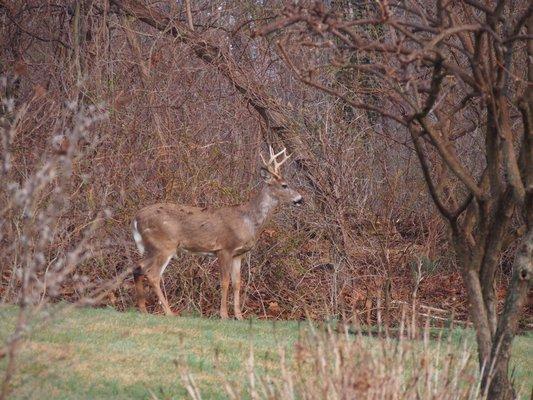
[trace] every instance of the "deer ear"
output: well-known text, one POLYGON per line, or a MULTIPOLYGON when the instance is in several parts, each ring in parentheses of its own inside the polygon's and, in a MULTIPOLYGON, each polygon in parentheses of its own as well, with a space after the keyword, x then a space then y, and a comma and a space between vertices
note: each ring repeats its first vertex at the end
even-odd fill
POLYGON ((272 177, 272 175, 269 170, 261 166, 260 170, 261 178, 266 181, 270 180, 272 177))

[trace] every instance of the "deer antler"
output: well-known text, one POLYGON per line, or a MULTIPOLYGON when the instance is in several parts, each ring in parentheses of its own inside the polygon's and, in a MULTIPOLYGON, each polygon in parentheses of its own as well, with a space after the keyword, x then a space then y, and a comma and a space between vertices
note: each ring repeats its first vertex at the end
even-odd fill
POLYGON ((268 162, 264 159, 261 153, 260 156, 268 171, 274 174, 279 176, 279 170, 282 164, 286 162, 291 156, 286 154, 286 148, 283 148, 279 153, 275 153, 271 145, 269 148, 270 158, 268 162), (283 159, 278 163, 277 158, 283 154, 283 159))

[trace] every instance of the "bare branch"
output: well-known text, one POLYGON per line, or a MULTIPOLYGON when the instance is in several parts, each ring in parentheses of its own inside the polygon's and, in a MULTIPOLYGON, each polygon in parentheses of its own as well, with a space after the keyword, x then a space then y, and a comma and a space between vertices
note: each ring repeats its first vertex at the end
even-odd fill
POLYGON ((476 183, 472 177, 460 163, 456 157, 448 148, 444 143, 442 139, 432 126, 428 122, 425 118, 419 118, 418 120, 425 132, 429 135, 443 159, 448 166, 473 194, 477 198, 480 200, 485 200, 486 194, 482 189, 478 187, 476 183))
POLYGON ((415 128, 411 126, 410 129, 411 134, 415 148, 429 192, 438 209, 444 218, 446 218, 450 223, 454 223, 456 218, 454 213, 447 209, 445 205, 441 202, 440 196, 431 176, 430 167, 425 156, 422 142, 419 131, 418 133, 415 128))

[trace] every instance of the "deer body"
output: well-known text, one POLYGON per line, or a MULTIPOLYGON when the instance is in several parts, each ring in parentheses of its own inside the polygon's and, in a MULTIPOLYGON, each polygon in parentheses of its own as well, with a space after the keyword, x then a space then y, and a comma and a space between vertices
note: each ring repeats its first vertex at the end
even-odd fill
POLYGON ((262 172, 265 184, 258 194, 242 205, 217 208, 202 208, 170 203, 163 203, 151 205, 140 210, 133 221, 133 235, 139 251, 143 257, 134 273, 138 307, 142 311, 146 312, 146 302, 144 290, 144 278, 153 287, 166 314, 173 314, 160 287, 160 279, 170 260, 180 251, 203 255, 209 255, 218 257, 221 270, 221 288, 222 292, 220 310, 221 318, 228 318, 227 299, 230 277, 233 283, 234 301, 234 311, 236 319, 242 319, 240 308, 240 269, 242 257, 253 247, 265 223, 280 201, 297 203, 302 203, 302 196, 295 191, 289 188, 279 173, 279 163, 276 168, 272 167, 272 157, 280 156, 284 151, 274 155, 271 149, 271 160, 262 172))

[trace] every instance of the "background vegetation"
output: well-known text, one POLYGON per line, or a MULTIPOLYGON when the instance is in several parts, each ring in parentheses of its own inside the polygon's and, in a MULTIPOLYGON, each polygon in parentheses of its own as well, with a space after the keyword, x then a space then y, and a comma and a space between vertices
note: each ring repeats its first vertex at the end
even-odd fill
MULTIPOLYGON (((105 210, 110 214, 98 228, 89 259, 76 271, 96 282, 112 278, 131 265, 133 248, 129 226, 132 216, 140 207, 163 200, 206 206, 243 202, 258 183, 259 154, 267 142, 282 145, 223 76, 200 60, 189 47, 135 19, 121 16, 104 4, 92 2, 57 5, 26 2, 2 5, 2 70, 8 78, 2 95, 23 110, 7 145, 10 166, 3 182, 20 186, 50 158, 60 156, 73 144, 85 153, 74 161, 68 180, 62 181, 64 205, 54 227, 54 240, 42 253, 49 262, 77 244, 86 227, 105 210), (88 135, 71 144, 70 134, 73 115, 89 104, 101 113, 88 135)), ((218 3, 194 3, 196 27, 207 39, 231 51, 232 56, 255 74, 252 82, 258 82, 278 97, 280 104, 294 119, 295 136, 312 145, 314 160, 331 192, 319 193, 296 167, 303 156, 296 153, 290 180, 304 192, 309 204, 302 210, 283 209, 265 232, 244 271, 247 280, 244 313, 263 317, 302 318, 307 310, 314 318, 339 312, 343 309, 372 310, 386 285, 393 301, 409 301, 415 285, 424 304, 452 310, 461 318, 466 312, 463 291, 446 238, 446 228, 428 197, 414 153, 403 133, 385 129, 381 120, 354 109, 333 98, 302 86, 283 66, 268 40, 251 42, 239 27, 250 19, 267 19, 281 10, 278 6, 266 7, 239 1, 218 3)), ((206 315, 215 314, 218 276, 216 265, 197 258, 182 257, 165 276, 165 290, 174 309, 195 310, 206 315)), ((15 300, 18 286, 15 272, 20 261, 14 248, 3 252, 1 296, 4 301, 15 300)), ((510 271, 515 241, 506 244, 496 281, 500 300, 510 271)), ((20 235, 20 215, 4 214, 2 245, 9 247, 20 235)), ((105 300, 121 310, 131 305, 132 286, 129 280, 105 300)), ((56 179, 35 200, 37 211, 49 205, 56 179)), ((57 296, 73 300, 84 294, 68 281, 57 296)), ((185 19, 183 7, 169 2, 164 11, 185 19)), ((2 190, 3 204, 9 203, 10 190, 2 190)))
MULTIPOLYGON (((445 325, 452 319, 468 326, 472 282, 485 283, 478 309, 487 314, 487 353, 500 345, 492 340, 517 258, 530 268, 522 282, 518 311, 501 324, 504 334, 531 328, 531 260, 514 256, 531 231, 531 168, 526 149, 531 150, 531 96, 527 96, 531 73, 531 5, 523 1, 431 3, 410 9, 412 2, 385 3, 346 1, 307 3, 286 7, 282 2, 228 1, 195 1, 172 2, 87 0, 62 2, 0 1, 1 148, 0 205, 0 298, 3 303, 19 302, 19 313, 0 356, 8 358, 3 395, 14 370, 14 357, 35 317, 40 322, 48 304, 64 300, 74 304, 108 305, 123 311, 133 306, 131 270, 138 258, 130 236, 130 220, 140 207, 161 201, 214 206, 243 202, 258 185, 259 154, 271 144, 294 153, 286 176, 307 197, 305 208, 279 210, 243 267, 243 315, 263 319, 343 319, 393 327, 408 320, 413 333, 430 317, 432 325, 445 325), (470 92, 466 76, 442 69, 442 59, 418 57, 438 49, 461 68, 481 66, 497 75, 474 75, 474 81, 491 83, 470 92), (470 281, 465 271, 477 261, 489 266, 470 281), (452 149, 460 168, 442 160, 443 150, 452 149), (447 126, 434 137, 425 119, 447 126), (446 213, 446 206, 461 211, 455 218, 458 231, 446 213), (506 103, 490 111, 490 93, 506 103), (376 49, 361 45, 360 38, 378 43, 376 49), (463 33, 482 49, 469 48, 463 33), (457 170, 473 174, 475 182, 464 178, 457 170), (503 108, 506 126, 496 123, 503 108), (495 246, 486 236, 497 231, 495 246), (399 45, 401 52, 379 52, 399 45), (408 94, 396 102, 395 91, 408 94), (516 171, 508 166, 530 166, 516 171)), ((167 269, 163 286, 173 310, 205 316, 216 316, 219 292, 217 265, 209 260, 184 256, 167 269)), ((480 344, 480 319, 473 314, 480 344)))

